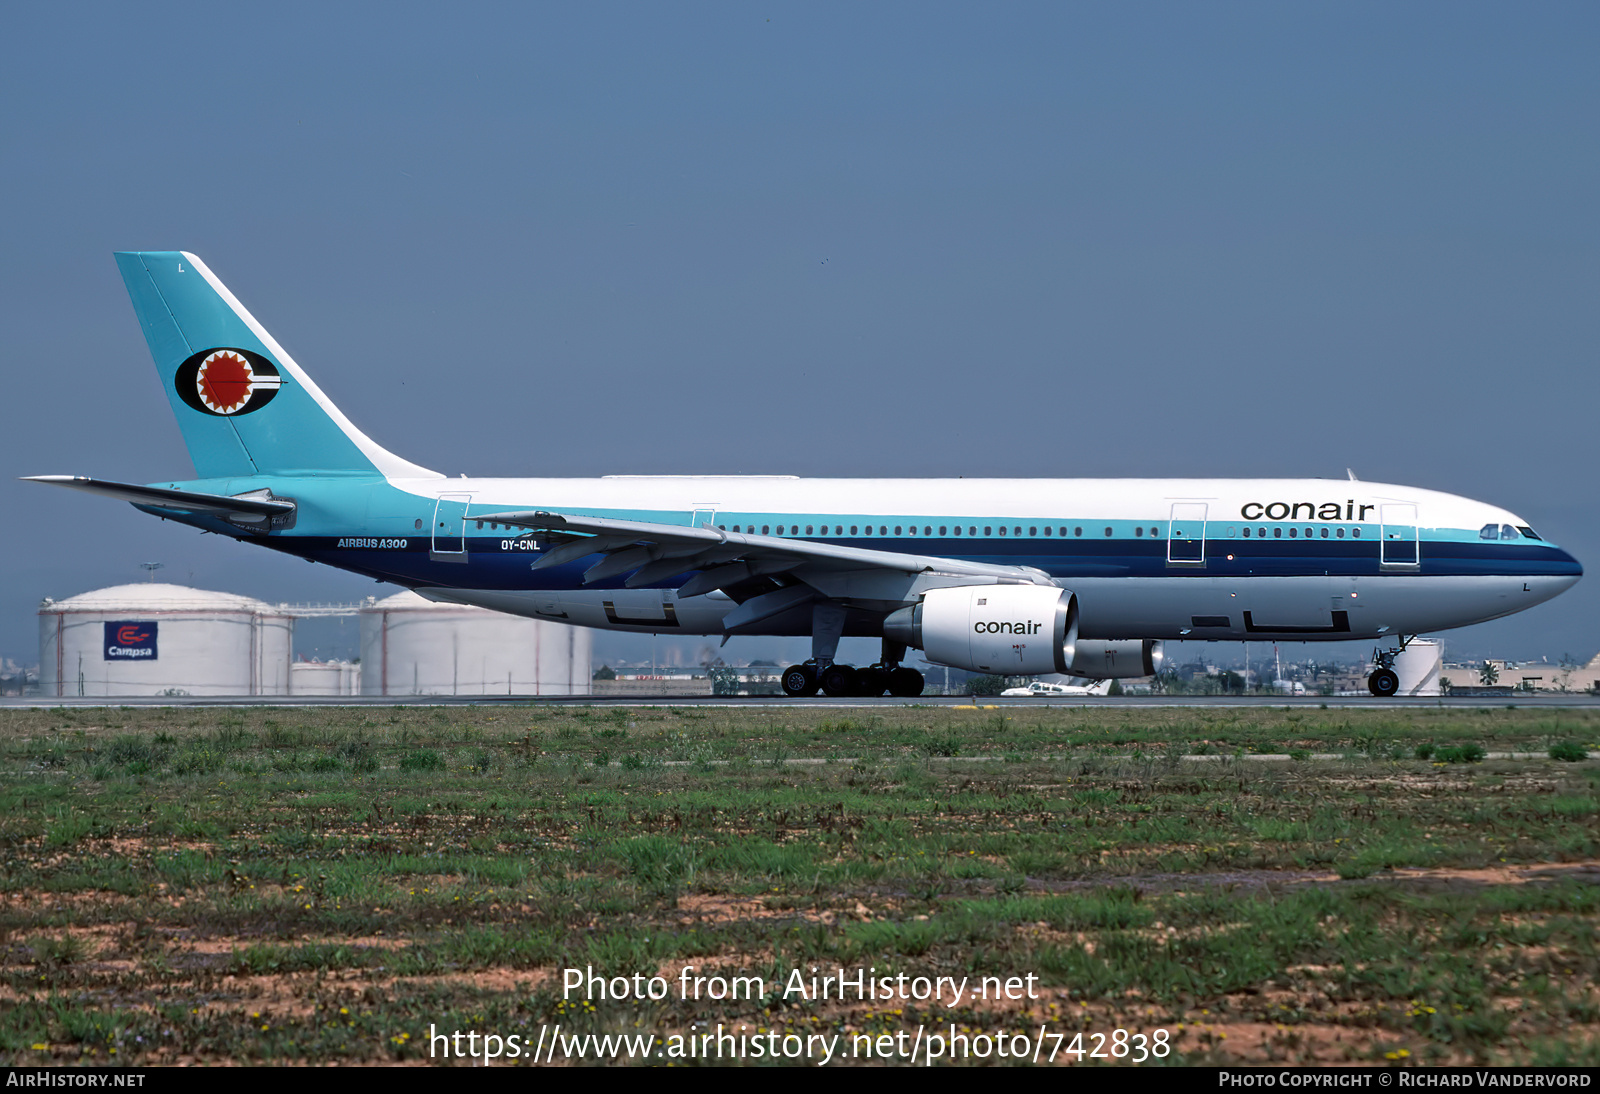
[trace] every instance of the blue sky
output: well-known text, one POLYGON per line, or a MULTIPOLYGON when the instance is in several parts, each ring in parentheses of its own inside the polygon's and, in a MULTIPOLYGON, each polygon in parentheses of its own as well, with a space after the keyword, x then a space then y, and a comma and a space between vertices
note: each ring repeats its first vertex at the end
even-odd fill
MULTIPOLYGON (((1592 567, 1600 558, 1600 521, 1590 494, 1595 437, 1600 161, 1600 9, 1591 4, 808 5, 357 5, 12 7, 0 48, 0 142, 8 261, 0 271, 0 343, 7 394, 0 406, 0 496, 13 519, 0 592, 0 655, 35 658, 37 600, 141 578, 138 562, 164 561, 168 579, 288 601, 350 599, 382 591, 368 581, 172 527, 115 504, 13 481, 16 475, 67 472, 146 481, 188 474, 189 465, 109 253, 120 248, 197 252, 359 425, 388 447, 452 475, 737 472, 880 476, 1344 475, 1446 490, 1508 506, 1592 567)), ((1587 657, 1600 647, 1600 587, 1592 577, 1554 603, 1447 637, 1453 654, 1587 657)))

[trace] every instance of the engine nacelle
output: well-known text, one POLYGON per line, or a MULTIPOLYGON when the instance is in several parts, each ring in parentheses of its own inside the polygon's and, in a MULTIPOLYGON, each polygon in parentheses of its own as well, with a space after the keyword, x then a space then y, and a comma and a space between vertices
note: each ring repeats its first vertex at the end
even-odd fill
POLYGON ((889 639, 923 650, 929 661, 969 671, 1009 675, 1068 673, 1075 658, 1079 615, 1074 594, 1052 586, 1013 584, 995 584, 930 589, 919 604, 894 612, 885 619, 884 632, 889 639))
POLYGON ((1160 672, 1165 660, 1161 640, 1136 640, 1115 641, 1079 640, 1076 644, 1074 657, 1068 670, 1069 675, 1092 678, 1097 680, 1151 676, 1160 672))

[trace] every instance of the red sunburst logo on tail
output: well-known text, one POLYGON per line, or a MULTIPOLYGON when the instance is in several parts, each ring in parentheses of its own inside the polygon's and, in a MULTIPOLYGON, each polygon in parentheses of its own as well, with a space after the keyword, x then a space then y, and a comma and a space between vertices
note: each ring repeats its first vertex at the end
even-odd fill
POLYGON ((197 374, 197 387, 201 398, 212 411, 224 414, 234 413, 246 403, 251 392, 253 377, 249 363, 241 356, 230 351, 223 350, 212 353, 202 362, 197 374))
POLYGON ((194 354, 180 367, 176 380, 178 394, 194 409, 213 415, 234 416, 258 410, 269 402, 283 384, 275 365, 260 354, 233 348, 218 348, 194 354))

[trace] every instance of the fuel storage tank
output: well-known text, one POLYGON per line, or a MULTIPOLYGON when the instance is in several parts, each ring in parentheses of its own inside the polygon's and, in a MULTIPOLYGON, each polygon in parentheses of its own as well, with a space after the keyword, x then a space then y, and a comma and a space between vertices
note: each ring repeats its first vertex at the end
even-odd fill
POLYGON ((288 694, 294 619, 279 609, 250 597, 159 583, 138 583, 97 590, 58 601, 46 599, 39 608, 41 691, 46 696, 268 696, 288 694))
POLYGON ((359 666, 347 661, 295 660, 290 667, 290 694, 297 696, 316 696, 333 697, 354 696, 359 694, 359 666))
POLYGON ((450 695, 588 695, 591 690, 592 632, 585 628, 525 618, 459 604, 435 603, 409 591, 363 605, 360 615, 361 655, 361 694, 372 696, 450 695))
POLYGON ((1393 668, 1399 678, 1400 684, 1396 694, 1407 696, 1437 696, 1441 694, 1442 648, 1438 640, 1418 638, 1412 640, 1396 658, 1393 668))

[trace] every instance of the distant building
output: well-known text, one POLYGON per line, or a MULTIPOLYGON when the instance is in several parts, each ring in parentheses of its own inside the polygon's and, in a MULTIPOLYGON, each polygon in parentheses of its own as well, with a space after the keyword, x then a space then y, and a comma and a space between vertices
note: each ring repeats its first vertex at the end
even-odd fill
POLYGON ((1564 665, 1546 662, 1515 662, 1497 659, 1483 661, 1445 664, 1441 677, 1454 689, 1488 686, 1518 690, 1530 690, 1564 692, 1583 692, 1595 690, 1600 681, 1600 652, 1585 665, 1564 665), (1493 685, 1487 685, 1482 675, 1485 663, 1493 667, 1493 685))

